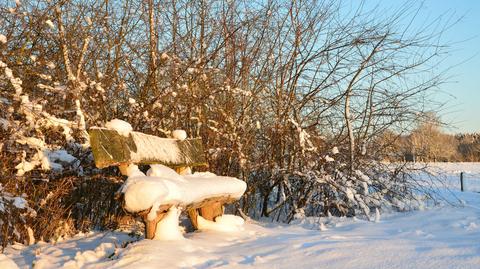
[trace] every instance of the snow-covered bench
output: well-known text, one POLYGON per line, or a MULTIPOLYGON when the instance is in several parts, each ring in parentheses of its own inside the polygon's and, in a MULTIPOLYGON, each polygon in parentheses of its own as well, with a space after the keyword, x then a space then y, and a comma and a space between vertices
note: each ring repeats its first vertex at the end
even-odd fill
POLYGON ((243 195, 246 188, 245 182, 232 177, 222 177, 208 172, 191 174, 191 167, 207 165, 205 158, 201 139, 186 139, 185 131, 174 131, 174 138, 163 138, 132 131, 128 123, 117 120, 107 128, 100 128, 94 127, 89 130, 90 142, 96 166, 100 168, 112 166, 119 166, 121 173, 129 177, 121 188, 124 195, 124 208, 129 212, 139 214, 144 219, 146 230, 145 237, 149 239, 158 238, 174 238, 178 236, 178 231, 172 231, 172 226, 178 225, 178 218, 181 210, 187 211, 192 224, 196 229, 208 226, 220 221, 224 210, 223 205, 237 200, 243 195), (150 164, 150 169, 145 174, 139 170, 136 164, 150 164))

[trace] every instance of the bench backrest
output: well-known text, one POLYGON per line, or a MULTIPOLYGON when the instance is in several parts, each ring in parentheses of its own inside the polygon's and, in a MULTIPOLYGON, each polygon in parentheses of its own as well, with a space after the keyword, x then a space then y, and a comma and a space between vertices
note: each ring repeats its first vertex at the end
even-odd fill
POLYGON ((200 138, 182 140, 166 138, 162 138, 137 132, 130 132, 128 136, 123 136, 116 131, 102 128, 92 128, 88 131, 90 138, 90 143, 95 161, 95 165, 99 168, 111 166, 117 166, 130 163, 141 164, 162 164, 173 168, 191 166, 189 167, 207 165, 205 158, 202 141, 200 138))

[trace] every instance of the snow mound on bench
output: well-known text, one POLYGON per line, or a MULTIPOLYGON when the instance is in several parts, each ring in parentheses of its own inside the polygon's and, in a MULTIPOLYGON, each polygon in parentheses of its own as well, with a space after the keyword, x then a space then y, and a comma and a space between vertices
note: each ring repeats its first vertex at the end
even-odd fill
POLYGON ((178 174, 173 170, 168 167, 161 165, 152 165, 146 176, 134 166, 128 168, 129 176, 122 189, 125 196, 125 209, 130 212, 134 213, 168 204, 184 206, 202 201, 209 198, 222 197, 227 196, 238 200, 246 190, 246 183, 238 179, 232 177, 220 176, 208 172, 198 173, 183 176, 178 174))
POLYGON ((116 130, 120 135, 128 137, 129 135, 133 130, 132 126, 129 123, 122 120, 117 119, 113 119, 105 124, 105 127, 110 130, 116 130))
POLYGON ((186 131, 182 130, 174 130, 171 135, 174 139, 185 140, 187 137, 186 131))
POLYGON ((161 221, 157 223, 154 239, 159 240, 180 240, 184 239, 183 234, 184 230, 179 227, 179 217, 181 212, 176 206, 172 206, 161 221))
POLYGON ((175 171, 172 169, 166 166, 158 164, 153 164, 155 165, 150 165, 150 169, 146 173, 148 177, 161 177, 175 179, 180 181, 184 181, 184 178, 175 171))

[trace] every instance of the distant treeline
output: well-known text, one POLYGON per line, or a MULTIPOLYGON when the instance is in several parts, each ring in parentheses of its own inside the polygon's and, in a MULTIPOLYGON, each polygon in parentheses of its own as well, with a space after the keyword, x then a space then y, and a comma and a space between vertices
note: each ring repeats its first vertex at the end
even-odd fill
POLYGON ((392 132, 386 132, 383 139, 384 144, 390 145, 384 149, 389 153, 387 159, 391 161, 402 161, 441 162, 480 162, 480 133, 474 133, 447 134, 441 131, 437 124, 427 123, 421 125, 407 135, 399 135, 392 132))

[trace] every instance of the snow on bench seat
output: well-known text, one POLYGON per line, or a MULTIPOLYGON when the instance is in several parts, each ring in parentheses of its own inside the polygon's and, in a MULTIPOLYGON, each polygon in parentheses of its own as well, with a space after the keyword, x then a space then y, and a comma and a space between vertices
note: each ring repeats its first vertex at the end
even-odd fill
POLYGON ((246 183, 238 179, 232 177, 220 176, 207 172, 197 173, 190 175, 180 175, 170 168, 162 165, 152 165, 146 176, 137 167, 132 165, 129 169, 129 176, 122 189, 125 197, 125 209, 130 212, 135 213, 151 209, 147 219, 152 220, 156 215, 156 210, 163 205, 175 205, 186 209, 190 208, 200 207, 199 204, 210 199, 217 198, 221 198, 225 201, 232 201, 237 200, 242 196, 246 189, 246 183))

